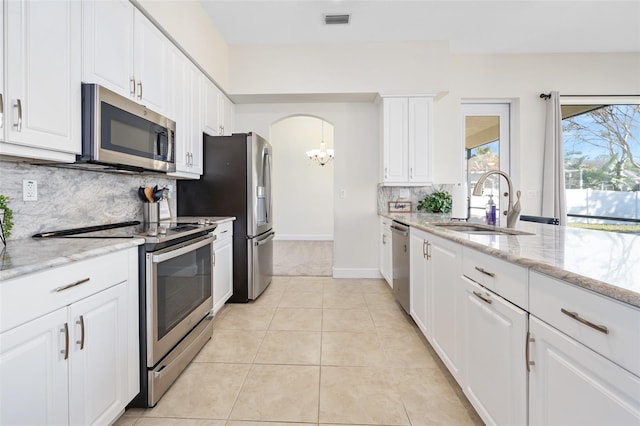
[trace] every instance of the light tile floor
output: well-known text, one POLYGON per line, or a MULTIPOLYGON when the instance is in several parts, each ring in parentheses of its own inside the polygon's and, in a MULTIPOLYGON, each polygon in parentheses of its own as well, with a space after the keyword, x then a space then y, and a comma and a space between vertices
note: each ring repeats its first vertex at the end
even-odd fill
POLYGON ((483 424, 451 376, 413 322, 397 304, 390 289, 383 280, 344 280, 325 277, 275 277, 267 290, 257 301, 244 305, 231 304, 224 307, 214 320, 214 335, 154 409, 128 409, 115 426, 184 425, 188 426, 405 425, 471 425, 483 424))

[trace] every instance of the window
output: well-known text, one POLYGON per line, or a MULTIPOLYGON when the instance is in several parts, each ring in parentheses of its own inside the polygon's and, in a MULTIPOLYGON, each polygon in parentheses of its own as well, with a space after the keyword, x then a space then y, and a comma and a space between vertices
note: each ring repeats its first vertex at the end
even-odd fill
POLYGON ((575 226, 625 232, 640 232, 640 99, 592 98, 560 98, 562 103, 565 181, 568 219, 570 226, 575 226))
MULTIPOLYGON (((464 164, 465 177, 470 193, 478 180, 485 172, 493 170, 501 170, 509 174, 510 170, 509 165, 509 105, 498 103, 466 103, 462 105, 465 159, 464 164)), ((499 212, 501 205, 506 206, 508 198, 503 196, 507 189, 506 182, 499 176, 495 175, 488 178, 484 186, 484 192, 482 197, 470 197, 470 216, 485 218, 485 207, 491 194, 499 212)))

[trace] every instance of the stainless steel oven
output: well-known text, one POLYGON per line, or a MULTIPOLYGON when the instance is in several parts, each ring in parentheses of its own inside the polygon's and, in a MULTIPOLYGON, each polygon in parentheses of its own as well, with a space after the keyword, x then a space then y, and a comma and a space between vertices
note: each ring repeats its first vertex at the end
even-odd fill
POLYGON ((211 319, 209 315, 213 308, 212 286, 213 282, 213 254, 212 243, 216 237, 209 234, 155 251, 147 252, 145 258, 146 280, 146 363, 148 378, 147 406, 154 406, 185 367, 211 336, 212 332, 211 319))

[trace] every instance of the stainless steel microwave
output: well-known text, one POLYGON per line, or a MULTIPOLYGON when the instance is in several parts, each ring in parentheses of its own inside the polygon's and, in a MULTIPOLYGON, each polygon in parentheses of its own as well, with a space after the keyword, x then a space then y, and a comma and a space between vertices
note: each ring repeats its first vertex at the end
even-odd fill
POLYGON ((82 84, 82 154, 77 156, 76 163, 92 169, 111 169, 134 172, 154 171, 159 172, 175 172, 175 122, 97 84, 82 84))

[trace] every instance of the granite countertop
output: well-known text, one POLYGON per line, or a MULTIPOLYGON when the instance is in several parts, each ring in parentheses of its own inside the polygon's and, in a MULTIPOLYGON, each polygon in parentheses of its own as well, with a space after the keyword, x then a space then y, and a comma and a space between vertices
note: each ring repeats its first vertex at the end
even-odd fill
POLYGON ((141 238, 115 239, 70 239, 66 238, 32 239, 7 240, 7 245, 0 254, 0 281, 8 280, 13 278, 79 261, 144 244, 145 240, 141 238))
MULTIPOLYGON (((38 239, 26 238, 7 241, 7 246, 0 251, 0 282, 28 274, 60 266, 74 262, 145 244, 144 238, 131 238, 104 238, 96 239, 74 238, 58 238, 38 239)), ((205 218, 218 223, 222 223, 235 220, 235 217, 187 217, 178 219, 179 222, 186 221, 194 221, 205 218)), ((118 229, 112 231, 117 234, 118 229)))
POLYGON ((520 221, 515 229, 533 234, 534 235, 484 235, 456 232, 434 224, 450 221, 449 217, 437 214, 411 213, 386 213, 381 215, 456 242, 483 252, 526 267, 640 308, 640 237, 634 235, 590 230, 520 221))

